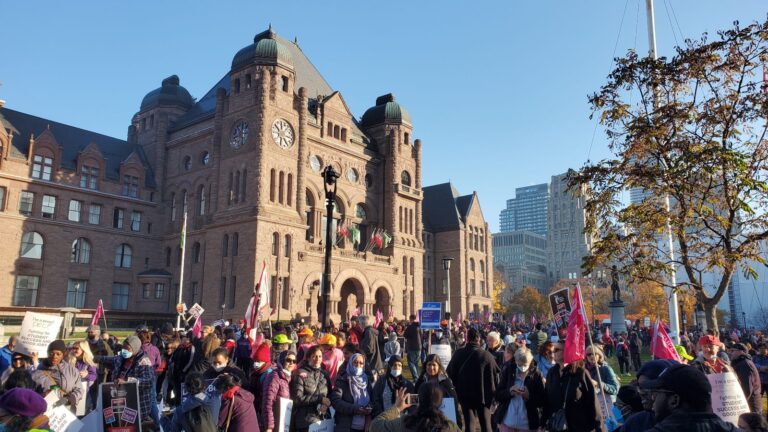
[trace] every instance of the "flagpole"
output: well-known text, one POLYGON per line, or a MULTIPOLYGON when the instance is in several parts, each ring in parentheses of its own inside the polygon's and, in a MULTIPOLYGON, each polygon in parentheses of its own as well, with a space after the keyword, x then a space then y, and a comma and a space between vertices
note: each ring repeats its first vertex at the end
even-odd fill
MULTIPOLYGON (((589 341, 589 345, 592 346, 594 345, 590 329, 590 327, 587 322, 587 336, 589 341)), ((600 386, 602 386, 602 380, 599 366, 596 362, 595 370, 597 371, 598 382, 600 386)), ((599 390, 602 396, 603 400, 604 406, 608 406, 606 396, 606 392, 601 388, 599 390)), ((580 307, 582 316, 586 319, 586 314, 584 309, 583 300, 580 300, 580 307)), ((577 283, 575 288, 579 293, 579 298, 582 299, 580 288, 577 283)), ((612 411, 608 410, 611 419, 615 421, 614 415, 612 411)))
MULTIPOLYGON (((182 300, 184 277, 185 250, 186 242, 187 216, 187 212, 185 211, 184 215, 182 231, 181 236, 181 249, 180 272, 179 287, 178 300, 177 305, 182 304, 182 300)), ((176 326, 177 330, 181 330, 181 316, 183 312, 183 308, 182 311, 178 313, 177 317, 176 326)))
POLYGON ((107 333, 108 333, 108 330, 106 317, 106 313, 103 307, 103 302, 100 298, 99 302, 101 303, 103 319, 104 321, 104 328, 107 333))

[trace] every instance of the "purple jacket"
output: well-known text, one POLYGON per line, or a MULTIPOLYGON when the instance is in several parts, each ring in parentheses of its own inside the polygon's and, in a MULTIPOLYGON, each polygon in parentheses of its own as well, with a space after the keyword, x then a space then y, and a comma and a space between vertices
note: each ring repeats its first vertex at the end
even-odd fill
POLYGON ((95 365, 93 366, 87 364, 81 360, 76 360, 75 366, 78 371, 82 372, 83 370, 87 370, 88 374, 83 379, 81 376, 81 380, 89 383, 89 385, 95 381, 97 377, 97 368, 95 365))
POLYGON ((153 369, 156 370, 161 366, 162 362, 162 358, 159 351, 157 347, 151 343, 147 343, 142 345, 142 349, 150 359, 153 369))
POLYGON ((260 430, 254 406, 254 398, 253 394, 241 388, 236 391, 233 399, 224 399, 222 396, 221 407, 219 413, 218 424, 220 428, 226 432, 259 432, 260 430), (226 427, 230 409, 232 412, 230 423, 228 428, 226 427))
POLYGON ((290 376, 286 376, 281 368, 270 373, 266 378, 263 388, 263 392, 261 412, 263 424, 265 429, 275 429, 276 418, 279 418, 280 403, 279 399, 282 398, 290 399, 289 382, 290 384, 290 376))

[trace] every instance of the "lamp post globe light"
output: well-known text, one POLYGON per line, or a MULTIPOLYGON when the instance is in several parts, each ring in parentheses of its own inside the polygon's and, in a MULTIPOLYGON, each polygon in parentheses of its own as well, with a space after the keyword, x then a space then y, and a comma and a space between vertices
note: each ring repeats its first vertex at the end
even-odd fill
POLYGON ((332 243, 332 226, 333 212, 335 204, 338 174, 330 164, 323 171, 324 186, 326 202, 326 219, 325 250, 323 280, 321 291, 323 302, 321 322, 323 328, 326 328, 328 324, 328 310, 330 290, 330 282, 332 243))
POLYGON ((451 312, 450 308, 451 302, 450 276, 450 269, 453 258, 443 257, 442 259, 443 267, 445 274, 446 299, 445 312, 446 316, 449 317, 451 312))

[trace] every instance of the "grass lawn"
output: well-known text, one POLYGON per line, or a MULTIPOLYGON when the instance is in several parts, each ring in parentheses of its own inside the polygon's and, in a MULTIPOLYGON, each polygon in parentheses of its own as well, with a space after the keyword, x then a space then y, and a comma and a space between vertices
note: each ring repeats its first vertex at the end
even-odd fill
MULTIPOLYGON (((619 364, 615 356, 606 359, 608 363, 614 371, 619 379, 621 385, 627 384, 634 380, 636 376, 636 372, 632 369, 629 375, 623 374, 625 375, 620 374, 619 364)), ((641 347, 640 354, 641 360, 641 364, 651 360, 651 356, 647 347, 641 347)))

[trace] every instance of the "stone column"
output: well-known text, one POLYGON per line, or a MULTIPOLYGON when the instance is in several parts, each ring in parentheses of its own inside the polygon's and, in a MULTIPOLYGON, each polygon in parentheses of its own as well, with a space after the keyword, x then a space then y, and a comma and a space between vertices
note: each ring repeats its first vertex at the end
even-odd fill
POLYGON ((297 211, 302 220, 305 220, 305 198, 304 200, 305 188, 306 165, 308 162, 308 152, 306 134, 306 130, 308 111, 308 103, 307 90, 302 86, 298 91, 300 103, 298 133, 298 160, 296 182, 297 182, 295 199, 297 211))

